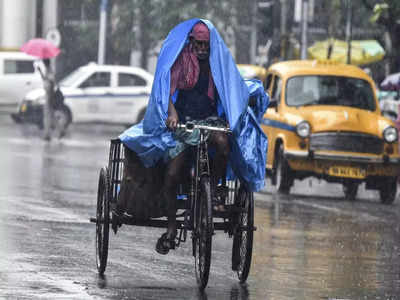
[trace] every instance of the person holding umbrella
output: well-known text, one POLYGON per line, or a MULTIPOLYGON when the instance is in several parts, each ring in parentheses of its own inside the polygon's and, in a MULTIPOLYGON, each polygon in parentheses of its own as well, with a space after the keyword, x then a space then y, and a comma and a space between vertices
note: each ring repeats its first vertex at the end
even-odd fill
POLYGON ((45 92, 46 97, 43 112, 43 126, 44 130, 43 137, 45 140, 50 141, 51 139, 51 130, 54 123, 54 104, 53 104, 55 96, 55 75, 51 68, 50 61, 49 57, 42 60, 44 68, 43 71, 38 65, 36 66, 38 70, 41 75, 43 81, 43 85, 45 92))
POLYGON ((46 99, 43 112, 43 118, 44 132, 43 136, 45 140, 50 141, 51 139, 51 131, 54 121, 55 81, 55 75, 50 65, 50 58, 55 57, 60 53, 60 49, 47 40, 40 38, 36 38, 30 40, 21 47, 21 51, 22 51, 30 55, 35 56, 42 59, 44 70, 37 66, 43 80, 44 90, 45 88, 46 99))

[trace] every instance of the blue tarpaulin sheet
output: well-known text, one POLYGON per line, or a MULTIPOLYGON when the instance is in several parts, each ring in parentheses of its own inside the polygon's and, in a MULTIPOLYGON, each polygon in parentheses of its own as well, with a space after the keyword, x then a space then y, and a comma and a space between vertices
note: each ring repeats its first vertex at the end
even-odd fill
POLYGON ((181 23, 171 30, 164 42, 159 55, 151 94, 145 116, 142 122, 124 131, 119 137, 124 144, 138 155, 146 167, 153 166, 161 159, 168 148, 175 146, 175 142, 170 131, 166 128, 165 121, 168 115, 168 107, 170 88, 170 69, 184 47, 188 42, 188 37, 192 28, 197 22, 202 21, 208 26, 210 33, 210 65, 213 78, 220 100, 220 106, 233 132, 231 140, 231 152, 229 164, 237 177, 245 182, 251 190, 256 191, 264 186, 266 154, 267 150, 267 138, 262 131, 256 119, 265 112, 268 102, 268 97, 265 93, 260 82, 254 81, 245 82, 241 76, 231 55, 223 40, 211 22, 201 19, 192 19, 181 23), (250 93, 256 94, 259 110, 256 114, 247 106, 250 93))

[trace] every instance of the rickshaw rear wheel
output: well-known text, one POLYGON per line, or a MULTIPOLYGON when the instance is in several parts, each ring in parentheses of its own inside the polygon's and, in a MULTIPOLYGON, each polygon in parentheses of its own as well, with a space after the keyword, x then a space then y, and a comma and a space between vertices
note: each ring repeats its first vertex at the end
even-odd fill
POLYGON ((232 255, 232 270, 237 271, 238 278, 241 284, 247 280, 249 273, 251 264, 253 244, 254 218, 254 198, 253 193, 249 191, 243 185, 238 189, 238 194, 235 198, 235 205, 239 210, 236 221, 236 229, 233 236, 232 255))
POLYGON ((104 273, 106 268, 108 255, 109 237, 110 211, 109 199, 110 195, 110 182, 108 168, 104 166, 100 171, 98 186, 97 202, 96 219, 96 261, 98 272, 102 276, 104 273))
POLYGON ((207 286, 209 275, 211 260, 212 237, 213 231, 212 227, 213 223, 212 219, 211 198, 210 180, 208 176, 203 176, 200 181, 200 185, 199 206, 195 208, 194 246, 196 279, 199 289, 202 290, 207 286))

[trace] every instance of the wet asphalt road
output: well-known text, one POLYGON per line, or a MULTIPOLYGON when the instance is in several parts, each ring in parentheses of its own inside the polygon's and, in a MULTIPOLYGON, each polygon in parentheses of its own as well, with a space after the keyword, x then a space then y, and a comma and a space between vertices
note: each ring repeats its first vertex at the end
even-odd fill
POLYGON ((202 295, 197 290, 190 241, 166 256, 155 253, 154 244, 163 230, 145 227, 123 226, 116 236, 111 234, 108 264, 104 279, 97 275, 95 260, 95 225, 87 221, 95 214, 98 173, 101 166, 107 164, 109 139, 118 135, 122 128, 99 125, 73 126, 65 138, 47 143, 40 139, 37 128, 17 126, 6 116, 0 114, 0 299, 278 299, 400 299, 400 200, 389 206, 379 204, 378 192, 361 189, 355 202, 344 201, 341 186, 313 180, 297 181, 289 196, 276 196, 268 181, 265 189, 255 195, 256 203, 255 219, 256 227, 252 266, 247 285, 239 286, 235 272, 231 271, 230 260, 232 240, 221 231, 214 235, 211 272, 208 286, 202 295))

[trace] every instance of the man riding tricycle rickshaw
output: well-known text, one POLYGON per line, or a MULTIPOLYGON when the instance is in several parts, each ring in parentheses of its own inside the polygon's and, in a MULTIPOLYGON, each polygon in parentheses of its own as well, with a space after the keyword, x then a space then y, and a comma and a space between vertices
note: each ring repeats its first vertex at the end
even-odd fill
POLYGON ((96 239, 97 265, 100 275, 105 271, 108 253, 109 227, 116 233, 122 224, 168 228, 156 241, 156 252, 166 254, 186 240, 187 232, 191 231, 191 235, 197 282, 201 290, 207 285, 211 259, 212 236, 215 230, 222 230, 233 238, 232 257, 232 269, 237 271, 240 282, 245 282, 250 271, 254 225, 254 205, 253 192, 262 188, 264 184, 267 139, 258 124, 268 105, 268 97, 265 93, 261 82, 257 80, 243 80, 229 51, 212 23, 206 20, 190 19, 173 28, 164 42, 159 55, 152 91, 146 113, 142 122, 124 131, 118 138, 111 141, 109 164, 100 171, 96 217, 91 220, 96 223, 96 239))

